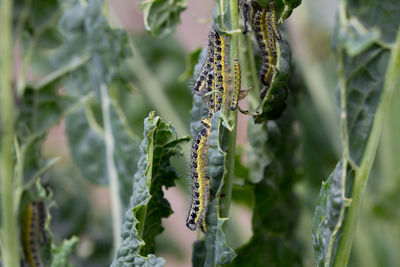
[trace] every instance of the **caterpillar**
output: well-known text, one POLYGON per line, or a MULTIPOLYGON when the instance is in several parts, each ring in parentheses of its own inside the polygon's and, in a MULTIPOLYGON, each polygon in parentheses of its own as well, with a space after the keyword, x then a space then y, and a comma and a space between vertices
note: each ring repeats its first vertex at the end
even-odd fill
POLYGON ((262 54, 262 63, 260 69, 260 79, 264 87, 260 93, 260 97, 262 100, 265 96, 269 88, 274 75, 274 70, 277 61, 277 57, 276 40, 281 40, 282 38, 278 28, 274 1, 270 0, 269 8, 263 8, 259 6, 256 2, 252 1, 251 23, 256 40, 262 54))
POLYGON ((201 68, 201 70, 195 83, 193 90, 195 94, 202 94, 203 89, 207 86, 207 75, 213 67, 214 55, 214 32, 212 29, 209 33, 208 40, 207 57, 201 68))
POLYGON ((202 128, 194 140, 192 145, 191 160, 192 182, 192 201, 191 208, 188 214, 186 221, 186 225, 189 229, 194 231, 201 225, 205 232, 205 223, 202 221, 204 220, 208 204, 210 180, 206 173, 206 169, 207 165, 206 158, 208 146, 208 139, 210 132, 210 122, 208 119, 202 118, 202 122, 203 126, 202 128))
POLYGON ((266 14, 266 26, 265 30, 267 41, 267 47, 268 53, 264 56, 264 60, 260 71, 261 81, 265 86, 263 90, 261 91, 260 96, 263 100, 269 87, 274 73, 274 66, 276 65, 277 55, 276 49, 275 38, 272 24, 272 12, 267 11, 266 14), (266 62, 267 60, 267 64, 263 63, 266 62))
POLYGON ((232 99, 230 107, 230 110, 234 111, 237 107, 239 98, 239 94, 241 87, 241 72, 240 65, 238 59, 235 59, 234 62, 234 87, 232 93, 232 99))
POLYGON ((46 213, 46 209, 43 202, 30 202, 27 206, 23 216, 22 235, 22 241, 25 257, 28 262, 29 266, 34 267, 43 267, 44 265, 40 253, 39 240, 45 243, 45 222, 47 217, 46 213))

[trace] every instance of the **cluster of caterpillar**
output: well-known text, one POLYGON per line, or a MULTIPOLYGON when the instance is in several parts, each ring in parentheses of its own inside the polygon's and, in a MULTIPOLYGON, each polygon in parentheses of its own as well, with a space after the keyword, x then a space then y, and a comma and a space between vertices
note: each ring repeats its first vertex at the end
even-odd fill
POLYGON ((47 218, 47 214, 45 204, 41 201, 37 202, 31 202, 27 204, 25 211, 23 215, 22 226, 22 231, 21 235, 23 248, 26 261, 28 262, 28 266, 33 267, 43 267, 44 265, 41 257, 40 250, 40 244, 44 244, 46 241, 46 235, 45 226, 47 218))
POLYGON ((193 87, 193 93, 201 96, 208 110, 208 116, 202 118, 202 127, 199 133, 195 137, 192 145, 191 160, 192 190, 192 204, 186 222, 187 227, 192 230, 197 230, 200 226, 203 231, 206 231, 205 222, 205 217, 209 200, 209 186, 210 180, 206 173, 207 165, 206 157, 208 146, 208 140, 210 133, 210 122, 213 115, 223 107, 227 107, 228 98, 228 93, 231 92, 231 98, 230 109, 235 110, 237 106, 237 102, 239 98, 240 84, 240 66, 237 58, 234 62, 234 77, 233 86, 229 85, 231 81, 227 62, 229 62, 228 40, 224 35, 219 33, 215 28, 211 28, 208 37, 207 57, 202 66, 193 87))
POLYGON ((254 1, 248 2, 246 1, 243 6, 243 12, 245 23, 244 34, 248 31, 247 21, 250 17, 250 23, 256 40, 262 54, 262 62, 260 70, 260 78, 263 85, 263 88, 260 93, 260 98, 263 99, 267 93, 267 92, 270 87, 277 61, 277 56, 276 41, 283 39, 278 28, 274 1, 270 0, 268 8, 261 7, 259 4, 254 1))

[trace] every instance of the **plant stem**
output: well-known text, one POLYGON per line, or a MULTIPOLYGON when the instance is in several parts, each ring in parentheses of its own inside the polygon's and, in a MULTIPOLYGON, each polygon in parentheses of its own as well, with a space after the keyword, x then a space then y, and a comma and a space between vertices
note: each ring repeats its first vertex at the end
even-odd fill
POLYGON ((119 194, 118 174, 116 168, 114 160, 114 149, 115 145, 113 136, 111 123, 110 116, 110 100, 107 87, 105 84, 101 84, 100 88, 101 96, 102 112, 104 124, 104 135, 106 158, 107 171, 107 175, 109 182, 110 187, 111 205, 112 219, 114 255, 120 246, 121 242, 121 236, 120 238, 121 228, 121 206, 119 194))
POLYGON ((356 172, 351 196, 352 202, 347 212, 342 235, 338 248, 338 250, 335 262, 335 266, 346 266, 350 255, 353 240, 360 212, 361 206, 370 172, 372 167, 382 131, 386 115, 389 108, 394 90, 400 88, 400 76, 397 74, 400 73, 400 28, 397 34, 396 43, 392 50, 388 65, 385 82, 379 105, 377 110, 371 131, 366 147, 364 155, 361 162, 360 167, 356 172))
POLYGON ((14 167, 13 163, 14 113, 14 101, 12 83, 12 58, 13 52, 11 28, 12 0, 2 0, 1 3, 0 23, 1 27, 1 46, 0 48, 1 62, 0 84, 1 88, 0 100, 1 112, 1 140, 0 163, 1 210, 1 219, 2 217, 1 232, 2 240, 3 244, 1 253, 3 261, 3 266, 11 267, 15 267, 19 266, 18 248, 17 221, 17 217, 14 211, 13 178, 13 173, 14 167))
MULTIPOLYGON (((229 211, 231 199, 232 189, 232 185, 234 177, 235 161, 236 136, 237 128, 237 110, 232 112, 231 111, 230 120, 234 127, 232 131, 228 133, 228 149, 227 153, 228 167, 227 175, 225 177, 223 189, 224 198, 223 199, 220 215, 223 219, 229 216, 229 211)), ((239 58, 239 36, 236 32, 231 35, 230 45, 231 43, 230 52, 230 64, 231 76, 234 77, 234 60, 239 58)), ((230 4, 231 26, 233 30, 239 29, 238 18, 238 0, 231 0, 230 4)))

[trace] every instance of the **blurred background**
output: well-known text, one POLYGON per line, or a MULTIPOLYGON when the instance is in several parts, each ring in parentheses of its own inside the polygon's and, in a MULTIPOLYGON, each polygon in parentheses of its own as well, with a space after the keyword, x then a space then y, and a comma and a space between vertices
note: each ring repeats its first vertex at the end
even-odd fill
MULTIPOLYGON (((295 72, 301 79, 296 102, 301 140, 300 145, 303 157, 301 166, 302 178, 295 186, 301 208, 296 236, 302 246, 304 266, 313 266, 311 230, 312 219, 321 183, 333 170, 341 154, 341 150, 337 104, 337 93, 336 62, 331 47, 331 39, 334 27, 337 4, 335 0, 305 1, 282 26, 288 34, 295 64, 295 72)), ((191 80, 184 75, 187 65, 187 58, 190 52, 206 45, 206 38, 215 4, 214 0, 200 1, 190 0, 187 10, 182 13, 182 22, 175 34, 166 38, 154 40, 145 32, 138 0, 108 0, 110 11, 109 17, 114 27, 124 28, 133 36, 143 64, 138 64, 138 55, 134 55, 129 75, 132 81, 130 92, 121 97, 121 104, 132 130, 141 138, 143 130, 143 118, 157 106, 146 93, 148 84, 139 77, 144 68, 148 68, 154 76, 155 82, 165 91, 176 109, 174 114, 158 114, 177 128, 179 136, 188 135, 192 100, 190 90, 191 80)), ((45 157, 61 156, 61 159, 43 179, 44 183, 52 187, 57 205, 52 210, 52 229, 56 243, 73 235, 79 236, 80 240, 74 260, 77 266, 106 266, 112 261, 112 247, 110 201, 107 187, 93 184, 86 180, 72 160, 65 131, 65 121, 49 132, 41 149, 45 157)), ((399 122, 393 114, 400 114, 399 91, 394 98, 393 108, 371 176, 358 227, 349 266, 400 266, 400 228, 399 224, 400 210, 397 204, 400 199, 400 167, 395 161, 400 149, 400 142, 393 142, 394 136, 400 136, 399 122)), ((158 238, 156 254, 165 258, 168 267, 191 266, 192 245, 198 236, 184 225, 190 202, 190 189, 189 168, 177 160, 173 163, 182 177, 179 186, 164 191, 174 213, 167 219, 162 220, 165 230, 158 238)), ((251 224, 252 212, 250 207, 234 202, 231 209, 231 218, 227 235, 233 248, 238 248, 251 238, 251 224)), ((237 141, 245 152, 247 145, 247 117, 239 114, 239 121, 237 141)), ((32 78, 44 72, 38 63, 35 69, 28 70, 32 78)))

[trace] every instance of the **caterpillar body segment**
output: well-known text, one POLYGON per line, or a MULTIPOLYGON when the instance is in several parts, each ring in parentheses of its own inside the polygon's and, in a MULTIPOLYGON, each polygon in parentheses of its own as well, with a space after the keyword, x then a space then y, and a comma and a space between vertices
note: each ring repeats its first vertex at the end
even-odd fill
POLYGON ((214 41, 213 43, 214 36, 214 32, 212 29, 209 33, 208 40, 207 57, 201 68, 201 70, 195 83, 193 90, 195 94, 201 95, 203 92, 203 90, 206 86, 207 75, 213 67, 214 55, 214 41))
POLYGON ((267 10, 258 8, 256 4, 251 5, 253 8, 251 23, 255 38, 262 54, 263 54, 264 57, 267 52, 268 54, 267 47, 267 43, 265 33, 265 15, 266 11, 267 10))
POLYGON ((214 100, 215 104, 214 113, 221 109, 222 103, 226 103, 227 87, 227 81, 228 79, 227 74, 227 70, 225 62, 228 53, 227 48, 227 42, 224 37, 224 36, 215 31, 214 38, 214 79, 215 85, 214 90, 216 91, 214 95, 214 100))
MULTIPOLYGON (((41 224, 46 221, 44 221, 42 212, 45 212, 45 208, 43 203, 41 204, 37 202, 30 202, 27 206, 23 216, 22 229, 22 243, 25 257, 30 267, 44 267, 44 265, 40 254, 40 250, 39 241, 41 238, 39 235, 45 236, 44 227, 45 226, 41 224)), ((41 242, 44 242, 43 238, 41 242)))
POLYGON ((234 79, 233 86, 232 97, 231 101, 230 110, 234 111, 237 107, 239 99, 239 94, 241 87, 241 72, 240 65, 238 59, 235 59, 234 62, 234 79))
POLYGON ((210 120, 203 118, 202 121, 203 127, 197 135, 192 145, 191 163, 192 181, 192 201, 191 208, 188 215, 186 222, 187 227, 191 230, 196 230, 202 223, 205 217, 206 212, 208 204, 209 194, 209 186, 210 180, 206 173, 207 165, 206 157, 207 153, 208 146, 208 139, 210 132, 210 120))
POLYGON ((276 10, 274 0, 270 0, 269 13, 270 11, 271 17, 271 24, 273 28, 274 35, 277 40, 282 40, 282 36, 280 32, 277 24, 278 24, 276 15, 276 10))
POLYGON ((43 201, 39 201, 41 202, 37 202, 39 218, 39 230, 41 235, 40 240, 42 245, 43 244, 47 241, 46 230, 45 228, 47 219, 47 212, 46 207, 43 201))

